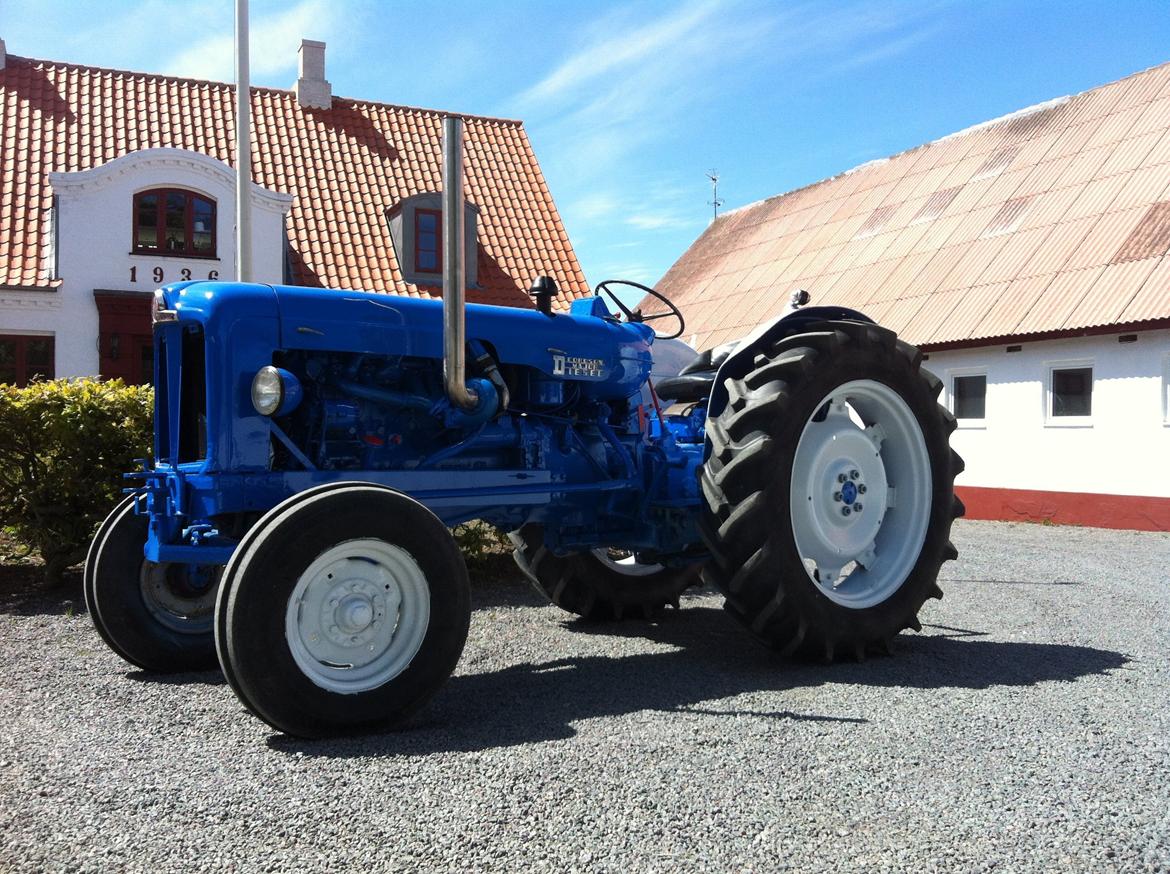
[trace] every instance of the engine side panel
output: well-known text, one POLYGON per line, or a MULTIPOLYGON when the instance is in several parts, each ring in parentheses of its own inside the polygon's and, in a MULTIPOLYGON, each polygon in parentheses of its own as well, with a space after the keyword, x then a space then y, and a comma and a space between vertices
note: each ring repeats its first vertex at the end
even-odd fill
MULTIPOLYGON (((653 331, 642 325, 621 323, 592 316, 564 314, 546 316, 533 310, 472 304, 466 307, 467 339, 488 343, 500 364, 533 368, 558 379, 580 383, 585 396, 600 399, 625 398, 640 390, 652 366, 653 331)), ((356 292, 334 292, 279 286, 274 289, 280 314, 282 348, 356 352, 378 355, 400 355, 436 359, 442 358, 442 301, 356 292)))

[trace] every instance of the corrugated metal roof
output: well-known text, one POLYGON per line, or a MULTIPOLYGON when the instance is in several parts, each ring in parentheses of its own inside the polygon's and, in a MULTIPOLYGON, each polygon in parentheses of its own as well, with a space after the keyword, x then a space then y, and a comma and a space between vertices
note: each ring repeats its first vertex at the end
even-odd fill
POLYGON ((1120 262, 1164 255, 1170 250, 1170 201, 1164 201, 1152 205, 1117 253, 1114 260, 1120 262))
MULTIPOLYGON (((441 187, 441 116, 440 112, 336 97, 329 110, 300 109, 293 92, 255 87, 252 91, 254 182, 295 196, 287 221, 292 269, 298 284, 426 296, 439 290, 406 283, 396 263, 384 211, 411 195, 441 187)), ((0 81, 0 285, 43 286, 51 202, 48 172, 86 170, 140 148, 167 147, 195 150, 227 163, 233 163, 234 87, 230 85, 8 56, 0 81)), ((467 198, 479 207, 480 286, 469 291, 470 300, 531 307, 526 287, 535 275, 553 274, 563 291, 558 307, 589 290, 521 122, 467 116, 465 137, 467 198)))
POLYGON ((899 330, 909 341, 930 345, 1170 318, 1170 189, 1170 63, 1075 96, 1016 113, 793 192, 720 216, 669 271, 657 287, 680 305, 701 346, 731 335, 722 300, 734 289, 744 293, 740 306, 746 327, 777 311, 797 287, 809 289, 814 301, 855 307, 899 330), (759 269, 749 289, 721 282, 747 267, 759 269))
POLYGON ((1170 310, 1170 259, 1162 258, 1141 287, 1126 305, 1118 321, 1125 323, 1131 323, 1161 318, 1159 314, 1170 310))
POLYGON ((1108 265, 1082 299, 1079 305, 1065 320, 1064 327, 1069 328, 1097 327, 1115 323, 1127 305, 1149 277, 1161 258, 1149 258, 1142 260, 1108 265))

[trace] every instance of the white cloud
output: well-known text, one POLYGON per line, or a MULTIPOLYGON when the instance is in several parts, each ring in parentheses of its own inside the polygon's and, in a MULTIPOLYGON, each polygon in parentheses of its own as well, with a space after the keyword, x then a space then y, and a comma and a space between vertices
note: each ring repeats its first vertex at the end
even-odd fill
MULTIPOLYGON (((604 265, 600 268, 599 275, 602 279, 621 279, 633 281, 648 285, 657 278, 653 273, 652 268, 643 262, 612 262, 604 265)), ((642 297, 642 292, 633 291, 627 292, 637 298, 642 297)))
MULTIPOLYGON (((328 40, 332 34, 338 5, 321 0, 304 0, 282 12, 252 17, 249 24, 250 76, 255 79, 289 74, 289 82, 281 83, 281 87, 290 87, 295 77, 298 47, 302 38, 328 40)), ((221 81, 234 81, 234 32, 210 34, 173 58, 165 71, 173 75, 221 81)))
POLYGON ((652 230, 675 229, 696 225, 694 218, 681 215, 671 212, 640 212, 629 215, 625 219, 626 224, 642 230, 652 230))
POLYGON ((662 54, 710 24, 710 20, 720 7, 718 3, 705 0, 683 6, 660 18, 646 23, 615 38, 611 33, 623 31, 621 15, 610 15, 590 28, 599 37, 572 55, 553 71, 518 97, 517 101, 521 106, 561 98, 592 82, 612 80, 625 68, 635 64, 654 64, 663 61, 662 54))
POLYGON ((620 208, 620 199, 611 192, 592 192, 570 202, 567 206, 563 208, 563 212, 587 220, 599 219, 616 213, 620 208))

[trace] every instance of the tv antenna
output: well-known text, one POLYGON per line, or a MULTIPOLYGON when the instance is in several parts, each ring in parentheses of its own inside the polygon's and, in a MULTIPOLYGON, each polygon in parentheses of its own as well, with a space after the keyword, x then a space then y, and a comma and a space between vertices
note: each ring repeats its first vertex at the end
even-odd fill
POLYGON ((725 202, 718 197, 718 187, 719 175, 717 170, 713 168, 706 173, 706 177, 710 180, 712 188, 712 200, 707 203, 713 207, 713 216, 712 221, 717 220, 719 206, 720 208, 725 202))

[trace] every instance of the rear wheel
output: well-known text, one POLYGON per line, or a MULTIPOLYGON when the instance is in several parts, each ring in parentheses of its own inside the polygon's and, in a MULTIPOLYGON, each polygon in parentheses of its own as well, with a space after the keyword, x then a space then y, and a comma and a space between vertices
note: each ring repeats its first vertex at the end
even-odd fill
POLYGON ((425 507, 401 493, 368 484, 339 484, 297 495, 273 509, 251 529, 227 568, 216 612, 215 642, 230 684, 251 711, 279 731, 306 737, 377 731, 396 727, 422 706, 447 679, 458 661, 469 629, 470 597, 466 568, 448 529, 425 507))
POLYGON ((100 527, 90 549, 82 582, 88 611, 100 635, 115 652, 137 667, 154 672, 177 672, 215 669, 216 663, 212 634, 213 612, 219 573, 218 567, 150 562, 142 556, 148 532, 148 518, 134 513, 132 499, 121 502, 100 527))
POLYGON ((905 628, 918 628, 917 612, 928 597, 942 597, 936 581, 941 563, 958 555, 948 539, 952 519, 963 513, 952 483, 964 465, 947 444, 955 419, 935 402, 942 384, 920 367, 921 354, 887 330, 865 323, 833 322, 816 332, 785 338, 757 357, 749 373, 727 377, 728 405, 707 424, 711 451, 701 477, 708 510, 702 521, 703 536, 714 556, 704 573, 727 596, 727 609, 763 641, 782 650, 831 659, 842 651, 861 658, 872 648, 887 649, 893 637, 905 628))
POLYGON ((677 607, 681 593, 698 581, 699 566, 695 565, 680 568, 640 562, 632 552, 604 547, 560 557, 544 546, 543 526, 531 522, 510 535, 516 547, 514 555, 518 564, 540 593, 562 609, 591 620, 621 619, 626 617, 651 618, 669 604, 677 607))

